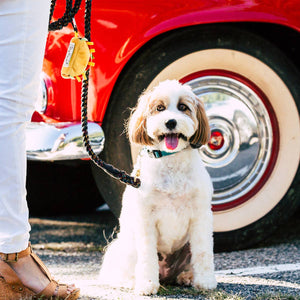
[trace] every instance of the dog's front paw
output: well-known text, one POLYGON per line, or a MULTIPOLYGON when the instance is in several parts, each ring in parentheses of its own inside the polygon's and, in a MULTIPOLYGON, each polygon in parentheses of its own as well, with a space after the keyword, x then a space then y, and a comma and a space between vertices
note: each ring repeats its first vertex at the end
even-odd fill
POLYGON ((135 291, 136 294, 141 295, 152 295, 157 294, 158 290, 160 285, 159 282, 155 282, 151 280, 143 280, 145 281, 140 281, 136 282, 135 291))
POLYGON ((217 282, 214 274, 205 276, 195 276, 194 280, 193 285, 196 289, 215 289, 217 286, 217 282))

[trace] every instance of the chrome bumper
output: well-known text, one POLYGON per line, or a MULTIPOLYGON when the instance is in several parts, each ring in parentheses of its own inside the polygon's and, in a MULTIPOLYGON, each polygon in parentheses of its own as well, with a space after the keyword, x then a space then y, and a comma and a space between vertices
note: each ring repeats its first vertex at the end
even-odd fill
MULTIPOLYGON (((46 161, 67 160, 89 158, 82 140, 81 123, 59 123, 51 124, 40 122, 32 122, 27 125, 26 132, 26 143, 27 159, 31 160, 46 161)), ((88 124, 88 131, 91 145, 95 153, 98 154, 103 150, 105 138, 102 128, 98 124, 90 122, 88 124)))

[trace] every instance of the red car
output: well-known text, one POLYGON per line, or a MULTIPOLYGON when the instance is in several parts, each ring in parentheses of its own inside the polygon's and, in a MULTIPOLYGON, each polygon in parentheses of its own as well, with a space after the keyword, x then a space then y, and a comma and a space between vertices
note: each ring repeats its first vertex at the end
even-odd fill
MULTIPOLYGON (((215 240, 216 249, 235 249, 249 246, 268 236, 271 232, 287 220, 296 210, 300 203, 299 190, 300 127, 299 120, 300 82, 300 3, 296 0, 226 0, 118 1, 104 0, 92 2, 91 39, 94 43, 96 66, 91 69, 88 104, 89 132, 94 149, 108 162, 130 173, 136 153, 135 149, 130 149, 124 130, 124 121, 129 115, 129 108, 135 106, 138 96, 146 89, 165 79, 176 79, 191 86, 194 92, 204 101, 211 127, 210 143, 199 150, 212 178, 214 189, 213 203, 215 240)), ((29 160, 63 162, 88 158, 81 142, 80 113, 81 85, 75 80, 66 80, 59 75, 73 31, 70 26, 61 31, 50 32, 46 48, 41 96, 37 109, 27 130, 28 138, 27 152, 29 160)), ((114 212, 118 213, 123 186, 92 164, 92 173, 102 196, 114 212)), ((75 18, 79 31, 83 35, 84 4, 75 18)), ((64 1, 58 3, 53 18, 59 18, 64 12, 64 1)))

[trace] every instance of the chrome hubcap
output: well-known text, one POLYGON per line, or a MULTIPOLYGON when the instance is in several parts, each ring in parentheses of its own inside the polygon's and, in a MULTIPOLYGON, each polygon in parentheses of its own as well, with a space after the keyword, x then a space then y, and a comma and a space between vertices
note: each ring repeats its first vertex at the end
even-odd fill
POLYGON ((202 158, 213 181, 214 189, 213 204, 215 208, 222 205, 231 203, 242 197, 254 189, 259 181, 263 177, 269 162, 272 148, 273 138, 272 124, 270 120, 269 115, 261 95, 247 85, 240 81, 226 76, 217 76, 209 75, 190 80, 184 83, 191 86, 194 92, 204 103, 209 120, 211 129, 211 137, 208 145, 202 147, 200 151, 202 158))

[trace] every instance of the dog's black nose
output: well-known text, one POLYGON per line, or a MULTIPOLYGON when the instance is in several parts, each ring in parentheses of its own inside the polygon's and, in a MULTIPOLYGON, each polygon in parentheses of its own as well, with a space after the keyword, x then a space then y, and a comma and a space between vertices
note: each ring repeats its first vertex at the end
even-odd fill
POLYGON ((165 124, 167 128, 171 130, 175 128, 177 124, 177 121, 175 119, 171 119, 169 120, 165 123, 165 124))

